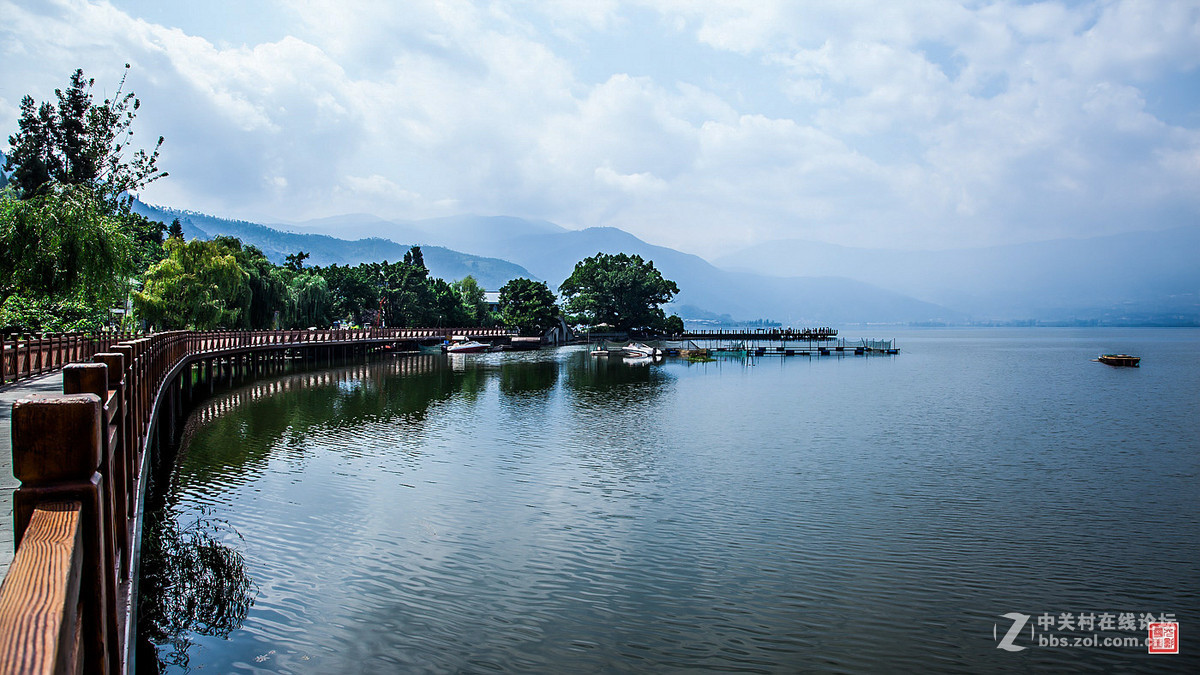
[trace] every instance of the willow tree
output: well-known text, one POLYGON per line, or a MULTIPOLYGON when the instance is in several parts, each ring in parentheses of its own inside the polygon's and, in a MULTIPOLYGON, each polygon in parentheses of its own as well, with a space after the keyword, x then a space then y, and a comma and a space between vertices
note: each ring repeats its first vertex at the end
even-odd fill
POLYGON ((27 200, 17 200, 8 195, 0 196, 0 248, 4 253, 0 258, 0 301, 17 292, 62 298, 83 289, 106 297, 121 290, 124 277, 132 271, 133 242, 120 223, 90 191, 76 187, 55 184, 46 192, 27 200))
POLYGON ((150 325, 163 329, 207 329, 236 327, 240 325, 249 300, 248 274, 240 267, 233 251, 217 242, 194 239, 189 242, 171 238, 164 243, 167 257, 147 270, 143 289, 133 294, 134 308, 150 325))

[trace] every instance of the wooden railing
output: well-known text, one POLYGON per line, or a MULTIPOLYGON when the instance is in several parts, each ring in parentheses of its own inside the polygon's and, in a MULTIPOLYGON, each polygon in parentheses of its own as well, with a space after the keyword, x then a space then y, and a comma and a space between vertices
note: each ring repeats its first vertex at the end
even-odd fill
POLYGON ((133 333, 101 332, 92 334, 70 333, 50 333, 38 335, 12 335, 0 339, 0 384, 10 383, 62 368, 66 364, 85 360, 119 342, 133 339, 137 336, 133 333))
POLYGON ((0 673, 126 673, 134 627, 130 624, 137 599, 129 596, 136 573, 144 478, 143 474, 163 401, 173 402, 180 394, 179 373, 195 362, 261 353, 394 343, 399 341, 467 335, 475 337, 512 337, 516 332, 491 328, 372 328, 358 329, 283 331, 172 331, 113 343, 107 351, 89 354, 90 362, 68 364, 63 369, 63 395, 35 395, 14 404, 11 423, 14 476, 22 483, 13 496, 16 555, 0 589, 0 673))

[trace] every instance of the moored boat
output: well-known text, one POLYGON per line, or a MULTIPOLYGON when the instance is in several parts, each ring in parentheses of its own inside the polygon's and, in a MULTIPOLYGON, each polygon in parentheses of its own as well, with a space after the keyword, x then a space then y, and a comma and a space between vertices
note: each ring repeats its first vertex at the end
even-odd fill
POLYGON ((637 358, 640 357, 653 357, 661 355, 661 351, 653 347, 640 343, 631 342, 621 349, 624 356, 637 358))
POLYGON ((1105 354, 1099 356, 1096 360, 1102 363, 1114 366, 1135 367, 1139 367, 1140 357, 1123 354, 1105 354))
POLYGON ((448 353, 476 353, 485 352, 490 349, 490 345, 472 340, 470 341, 455 343, 447 346, 445 350, 448 353))

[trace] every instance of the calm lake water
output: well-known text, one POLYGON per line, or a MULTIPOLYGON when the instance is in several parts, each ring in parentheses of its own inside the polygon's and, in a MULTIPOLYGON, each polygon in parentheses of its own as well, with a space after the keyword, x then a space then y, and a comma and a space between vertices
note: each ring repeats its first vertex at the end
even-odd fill
POLYGON ((899 333, 900 356, 732 359, 695 365, 676 359, 649 366, 591 357, 583 349, 463 356, 388 356, 353 365, 263 379, 209 399, 193 416, 157 528, 186 590, 143 577, 143 613, 165 616, 158 654, 173 671, 234 672, 788 672, 1109 670, 1197 672, 1200 628, 1200 331, 1187 329, 930 329, 899 333), (1184 636, 1180 656, 1147 655, 1145 647, 1039 646, 1039 639, 1146 638, 1146 629, 1115 624, 1174 614, 1184 636), (1112 350, 1142 355, 1139 369, 1109 367, 1089 360, 1112 350), (996 648, 1014 622, 1009 612, 1031 616, 1009 651, 996 648))

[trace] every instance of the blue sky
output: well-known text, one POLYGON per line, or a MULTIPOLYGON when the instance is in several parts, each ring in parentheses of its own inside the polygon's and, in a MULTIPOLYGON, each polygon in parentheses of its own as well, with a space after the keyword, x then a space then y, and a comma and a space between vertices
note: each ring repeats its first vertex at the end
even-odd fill
POLYGON ((356 211, 403 219, 468 213, 548 219, 567 227, 616 225, 648 241, 710 256, 771 239, 808 239, 847 245, 920 249, 986 245, 1194 225, 1200 212, 1200 3, 1145 0, 1089 2, 789 2, 766 0, 566 0, 530 2, 356 2, 338 1, 173 3, 141 0, 0 0, 0 129, 13 133, 21 95, 47 100, 77 66, 96 79, 97 94, 110 92, 130 62, 129 85, 144 102, 136 128, 144 143, 165 135, 162 164, 172 175, 147 188, 142 197, 153 203, 263 222, 295 222, 356 211))

